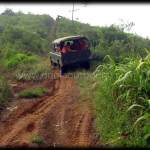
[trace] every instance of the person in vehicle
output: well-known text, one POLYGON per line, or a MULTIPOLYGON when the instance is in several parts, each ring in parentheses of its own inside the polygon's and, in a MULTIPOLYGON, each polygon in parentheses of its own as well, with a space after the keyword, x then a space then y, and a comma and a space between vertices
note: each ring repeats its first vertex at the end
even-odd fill
POLYGON ((62 50, 63 53, 67 53, 68 51, 73 52, 77 52, 75 50, 71 50, 70 47, 70 42, 67 42, 67 45, 64 46, 62 50))
POLYGON ((73 41, 73 44, 71 46, 71 50, 80 50, 81 48, 81 44, 79 40, 77 40, 73 41))
POLYGON ((57 44, 56 50, 58 51, 62 51, 60 49, 60 44, 57 44))
POLYGON ((83 49, 83 45, 82 41, 83 43, 82 39, 80 42, 79 40, 79 50, 82 50, 83 49))
POLYGON ((86 41, 82 41, 82 49, 87 49, 87 42, 86 41))
POLYGON ((64 46, 64 42, 61 42, 60 45, 60 50, 62 50, 64 46))
POLYGON ((77 50, 81 50, 81 44, 79 40, 77 40, 76 46, 77 50))
POLYGON ((75 50, 76 48, 76 41, 73 41, 73 43, 70 47, 71 50, 75 50))

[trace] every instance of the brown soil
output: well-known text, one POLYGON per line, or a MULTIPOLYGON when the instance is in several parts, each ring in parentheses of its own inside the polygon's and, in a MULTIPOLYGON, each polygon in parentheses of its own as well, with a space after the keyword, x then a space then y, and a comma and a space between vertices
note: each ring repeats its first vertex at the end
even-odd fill
POLYGON ((55 79, 43 79, 35 81, 18 81, 12 84, 13 86, 12 90, 14 96, 20 91, 24 89, 33 88, 38 85, 45 87, 48 91, 46 94, 39 98, 25 99, 24 98, 20 99, 16 96, 12 97, 12 101, 6 109, 1 112, 0 121, 0 146, 3 147, 50 147, 91 147, 100 146, 100 142, 98 137, 97 137, 92 125, 93 121, 92 112, 91 114, 92 109, 89 101, 82 101, 80 91, 76 84, 76 78, 67 78, 60 76, 55 79), (43 142, 39 144, 33 143, 30 141, 30 137, 33 135, 39 136, 43 138, 43 142))

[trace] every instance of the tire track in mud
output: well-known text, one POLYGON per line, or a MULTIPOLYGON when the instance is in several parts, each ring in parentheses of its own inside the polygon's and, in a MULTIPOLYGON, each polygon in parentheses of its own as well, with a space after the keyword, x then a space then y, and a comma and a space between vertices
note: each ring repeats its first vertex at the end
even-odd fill
MULTIPOLYGON (((17 110, 13 112, 11 116, 10 117, 6 122, 6 125, 4 126, 3 133, 1 133, 2 140, 0 137, 0 145, 3 146, 8 145, 13 141, 15 137, 19 135, 31 124, 35 122, 37 123, 40 117, 41 120, 50 108, 55 105, 55 99, 52 98, 54 97, 47 97, 47 96, 41 99, 42 100, 37 100, 37 102, 33 103, 31 106, 26 109, 16 118, 15 115, 17 112, 17 110), (52 104, 53 102, 53 105, 52 104)), ((19 108, 22 109, 24 108, 19 108)))
MULTIPOLYGON (((80 100, 80 91, 75 84, 76 78, 60 78, 53 81, 52 86, 53 90, 51 95, 45 95, 44 97, 25 101, 25 108, 22 106, 12 112, 4 122, 0 121, 0 146, 30 146, 34 145, 30 142, 29 137, 32 135, 40 135, 45 139, 41 146, 62 147, 90 147, 91 143, 91 119, 92 117, 89 104, 80 100)), ((51 82, 48 79, 47 82, 51 82)))
POLYGON ((90 147, 90 134, 91 136, 90 132, 91 134, 90 129, 90 123, 91 123, 88 115, 90 114, 85 114, 81 116, 77 125, 77 129, 75 133, 75 146, 90 147))

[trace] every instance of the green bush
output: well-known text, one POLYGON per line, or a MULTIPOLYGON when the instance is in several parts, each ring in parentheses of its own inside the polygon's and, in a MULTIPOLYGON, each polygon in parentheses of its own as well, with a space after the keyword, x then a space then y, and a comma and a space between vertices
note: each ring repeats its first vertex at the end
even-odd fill
POLYGON ((9 68, 7 69, 12 68, 13 68, 22 63, 22 64, 29 63, 33 63, 38 61, 38 59, 36 57, 32 56, 26 56, 28 55, 21 53, 17 53, 19 54, 16 54, 8 59, 6 61, 6 68, 9 68))
POLYGON ((12 49, 8 47, 7 46, 4 52, 4 58, 6 59, 10 59, 8 58, 13 57, 19 52, 15 49, 12 49))

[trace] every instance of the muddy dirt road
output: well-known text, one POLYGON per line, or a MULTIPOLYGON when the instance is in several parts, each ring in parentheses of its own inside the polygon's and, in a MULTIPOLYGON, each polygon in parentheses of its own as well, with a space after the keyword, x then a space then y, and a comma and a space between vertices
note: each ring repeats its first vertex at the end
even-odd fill
POLYGON ((82 101, 80 91, 76 84, 76 78, 63 78, 59 77, 56 79, 43 79, 35 82, 33 81, 19 81, 14 85, 12 90, 14 95, 20 91, 24 89, 28 89, 38 85, 40 85, 46 88, 48 92, 43 96, 39 98, 25 99, 20 99, 14 96, 13 100, 7 108, 1 113, 0 120, 0 147, 18 147, 22 146, 29 147, 87 147, 94 147, 99 145, 99 141, 93 129, 92 124, 93 118, 91 112, 91 107, 89 101, 82 101), (31 135, 39 136, 43 138, 43 142, 39 145, 40 144, 32 143, 30 140, 31 135))

